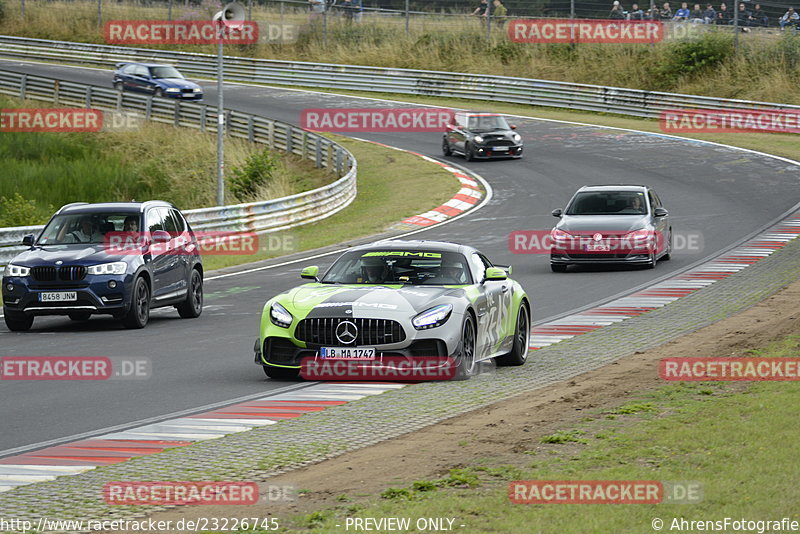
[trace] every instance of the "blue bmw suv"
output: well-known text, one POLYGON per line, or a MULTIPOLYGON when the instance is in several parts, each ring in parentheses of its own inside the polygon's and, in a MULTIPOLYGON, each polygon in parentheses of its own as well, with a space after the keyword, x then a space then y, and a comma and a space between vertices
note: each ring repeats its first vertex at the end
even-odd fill
POLYGON ((13 331, 25 331, 30 329, 36 316, 49 315, 66 315, 76 321, 88 320, 92 314, 109 314, 121 320, 127 328, 142 328, 147 324, 151 308, 174 306, 182 318, 195 318, 201 315, 203 304, 203 267, 196 236, 179 210, 166 201, 88 204, 76 203, 64 206, 53 216, 38 237, 31 235, 25 236, 22 244, 30 248, 15 257, 6 267, 2 281, 3 309, 6 326, 13 331))

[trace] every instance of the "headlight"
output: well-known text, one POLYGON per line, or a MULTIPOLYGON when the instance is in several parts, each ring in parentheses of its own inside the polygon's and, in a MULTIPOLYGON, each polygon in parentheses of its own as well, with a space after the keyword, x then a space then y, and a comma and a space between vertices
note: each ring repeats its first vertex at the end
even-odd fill
POLYGON ((477 135, 472 139, 477 143, 483 143, 484 141, 484 140, 481 135, 477 135))
POLYGON ((127 273, 127 264, 124 262, 112 262, 114 263, 109 263, 91 266, 87 267, 87 273, 91 275, 121 275, 127 273))
POLYGON ((196 93, 200 93, 202 92, 202 88, 201 88, 197 87, 199 88, 195 88, 192 90, 196 93))
POLYGON ((560 241, 564 241, 573 237, 572 235, 562 230, 558 229, 553 229, 551 232, 551 236, 553 240, 560 241))
POLYGON ((451 304, 442 304, 429 309, 419 314, 412 319, 412 325, 419 330, 432 328, 440 326, 448 320, 452 312, 453 308, 451 304))
POLYGON ((629 240, 644 240, 648 239, 653 235, 651 231, 647 229, 641 229, 629 233, 625 235, 625 238, 629 240))
POLYGON ((276 325, 284 328, 288 328, 291 324, 293 320, 293 317, 283 306, 276 302, 272 304, 270 311, 270 318, 272 323, 276 325))
POLYGON ((16 265, 12 264, 8 264, 6 267, 5 274, 6 276, 21 277, 29 276, 30 268, 16 265))
POLYGON ((517 143, 521 142, 522 138, 521 137, 518 133, 514 133, 512 136, 512 139, 517 143))
POLYGON ((165 91, 165 92, 170 93, 179 93, 181 89, 177 88, 167 88, 165 91))

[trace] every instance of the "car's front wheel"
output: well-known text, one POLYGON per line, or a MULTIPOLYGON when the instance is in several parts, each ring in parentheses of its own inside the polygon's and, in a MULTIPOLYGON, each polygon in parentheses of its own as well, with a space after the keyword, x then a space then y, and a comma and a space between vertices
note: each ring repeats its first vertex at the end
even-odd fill
POLYGON ((455 363, 456 367, 454 380, 467 380, 475 374, 476 365, 475 356, 476 345, 475 324, 471 314, 467 313, 464 322, 462 329, 461 349, 456 359, 455 363))
POLYGON ((131 306, 122 321, 126 328, 137 329, 144 328, 149 320, 150 306, 150 292, 148 284, 142 277, 138 277, 134 283, 131 306))
POLYGON ((288 380, 297 379, 299 376, 299 369, 293 368, 289 368, 270 366, 264 366, 263 368, 266 376, 272 379, 279 379, 288 380))
POLYGON ((512 350, 508 353, 495 359, 498 366, 521 366, 526 362, 528 350, 530 333, 530 317, 526 306, 521 303, 518 313, 513 345, 512 350))
POLYGON ((34 316, 30 316, 24 313, 5 311, 4 316, 5 323, 9 330, 14 331, 26 331, 30 329, 34 321, 34 316))
POLYGON ((467 143, 465 145, 465 160, 468 162, 475 160, 474 149, 471 144, 467 143))
POLYGON ((181 318, 196 318, 201 315, 203 307, 203 282, 201 274, 197 269, 193 269, 190 279, 189 287, 186 300, 176 307, 181 318))
POLYGON ((667 261, 671 259, 671 254, 673 246, 673 237, 672 230, 670 227, 667 245, 667 249, 664 255, 661 257, 661 261, 667 261))

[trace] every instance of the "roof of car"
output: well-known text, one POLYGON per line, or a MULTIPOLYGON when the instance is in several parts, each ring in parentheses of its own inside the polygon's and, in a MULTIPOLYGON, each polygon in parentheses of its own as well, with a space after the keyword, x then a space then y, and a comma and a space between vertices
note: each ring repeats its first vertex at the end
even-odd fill
POLYGON ((502 114, 489 112, 467 111, 466 112, 462 112, 469 116, 502 116, 502 114))
POLYGON ((160 63, 154 63, 132 62, 127 62, 120 66, 120 68, 121 68, 132 64, 141 66, 150 67, 173 67, 173 65, 160 63))
POLYGON ((385 240, 357 246, 350 250, 404 250, 415 249, 413 250, 432 251, 457 252, 464 253, 469 247, 455 243, 435 241, 419 240, 385 240))
POLYGON ((175 207, 171 204, 164 201, 147 201, 143 202, 119 202, 97 203, 85 203, 81 202, 68 204, 59 209, 57 213, 93 213, 113 211, 138 211, 142 212, 146 209, 152 206, 167 207, 175 207))
POLYGON ((594 185, 584 186, 579 189, 579 191, 593 190, 594 191, 640 191, 648 189, 648 186, 643 185, 629 184, 608 184, 604 185, 594 185))

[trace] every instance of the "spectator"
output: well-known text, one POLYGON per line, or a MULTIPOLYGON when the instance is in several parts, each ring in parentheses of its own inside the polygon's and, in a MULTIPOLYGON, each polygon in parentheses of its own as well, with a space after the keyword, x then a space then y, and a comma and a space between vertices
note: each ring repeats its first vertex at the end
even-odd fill
POLYGON ((666 20, 671 20, 673 17, 673 13, 670 6, 669 2, 665 2, 662 7, 662 8, 659 13, 661 19, 666 20))
POLYGON ((623 20, 626 18, 624 10, 620 4, 619 0, 614 0, 612 8, 608 19, 615 20, 623 20))
POLYGON ((738 23, 739 27, 742 27, 742 31, 747 32, 750 30, 745 27, 751 25, 751 12, 746 9, 746 5, 742 2, 738 5, 738 23))
POLYGON ((507 8, 503 5, 501 0, 493 0, 493 8, 491 14, 491 16, 495 21, 498 25, 502 26, 505 22, 507 14, 507 8))
POLYGON ((719 10, 716 15, 716 25, 728 25, 730 22, 730 15, 727 10, 727 6, 724 2, 719 5, 719 10))
POLYGON ((683 22, 689 20, 690 12, 688 8, 688 4, 685 2, 683 2, 680 9, 677 10, 672 20, 679 22, 683 22))
POLYGON ((761 27, 768 27, 768 17, 761 8, 760 4, 756 4, 750 18, 752 26, 761 27))
POLYGON ((644 20, 644 13, 639 7, 637 3, 633 3, 631 9, 631 10, 628 14, 628 20, 644 20))
POLYGON ((694 4, 693 9, 690 14, 690 21, 693 23, 699 23, 704 24, 705 22, 704 18, 704 14, 700 7, 700 4, 694 4))
POLYGON ((653 7, 653 8, 647 10, 645 14, 645 20, 659 21, 661 19, 659 10, 657 8, 653 7))
POLYGON ((309 22, 313 24, 318 21, 322 17, 326 10, 326 0, 309 0, 310 9, 309 22))
POLYGON ((703 17, 706 24, 713 24, 716 22, 717 14, 712 5, 712 4, 708 3, 704 12, 703 17))
POLYGON ((797 13, 794 8, 790 7, 786 13, 779 19, 779 24, 782 32, 786 26, 800 27, 800 14, 797 13))
POLYGON ((475 9, 471 14, 471 15, 476 16, 485 16, 486 13, 488 8, 488 0, 481 0, 480 4, 475 9))

